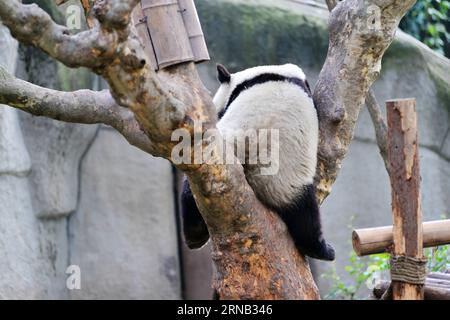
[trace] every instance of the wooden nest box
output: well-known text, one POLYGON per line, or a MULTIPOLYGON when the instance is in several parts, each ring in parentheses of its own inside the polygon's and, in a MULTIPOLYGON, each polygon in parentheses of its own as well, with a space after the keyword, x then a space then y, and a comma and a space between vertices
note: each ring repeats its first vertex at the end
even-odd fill
POLYGON ((188 62, 192 61, 196 63, 206 61, 210 59, 201 26, 195 6, 194 0, 141 0, 132 13, 133 22, 142 41, 151 64, 157 70, 184 62, 188 62))

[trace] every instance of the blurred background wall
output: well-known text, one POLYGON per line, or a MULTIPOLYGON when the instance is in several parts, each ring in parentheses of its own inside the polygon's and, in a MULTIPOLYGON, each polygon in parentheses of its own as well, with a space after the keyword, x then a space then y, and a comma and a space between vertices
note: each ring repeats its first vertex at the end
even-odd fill
MULTIPOLYGON (((209 286, 212 272, 208 246, 198 251, 188 251, 179 236, 177 192, 180 178, 167 161, 154 158, 131 146, 118 134, 108 127, 68 124, 32 116, 0 105, 0 298, 60 298, 64 299, 113 298, 153 299, 210 298, 212 294, 209 286), (81 290, 67 290, 65 269, 70 265, 78 265, 81 270, 81 290)), ((215 79, 215 63, 220 62, 232 71, 263 64, 295 63, 301 65, 313 85, 316 80, 327 51, 327 10, 321 1, 279 0, 195 0, 212 59, 198 68, 208 88, 213 92, 218 85, 215 79)), ((450 62, 411 37, 399 31, 396 39, 384 58, 382 73, 374 88, 380 103, 393 98, 416 97, 419 116, 423 206, 424 220, 437 219, 450 212, 450 62)), ((320 276, 334 267, 343 280, 348 279, 344 271, 351 249, 351 224, 354 228, 391 224, 389 181, 375 142, 374 129, 365 109, 361 114, 353 142, 333 191, 321 209, 326 237, 337 247, 336 263, 312 263, 321 292, 324 296, 330 290, 330 281, 320 276)), ((83 69, 71 70, 52 60, 37 49, 17 44, 4 27, 0 27, 0 64, 19 77, 40 85, 61 90, 75 90, 81 88, 101 89, 105 86, 99 79, 83 69)), ((34 1, 52 14, 57 21, 64 23, 64 8, 58 11, 49 0, 34 1)))

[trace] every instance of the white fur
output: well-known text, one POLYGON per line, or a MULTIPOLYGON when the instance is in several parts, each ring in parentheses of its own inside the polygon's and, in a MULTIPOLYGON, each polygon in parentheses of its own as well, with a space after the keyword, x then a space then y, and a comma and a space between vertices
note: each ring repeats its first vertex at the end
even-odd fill
MULTIPOLYGON (((279 129, 279 172, 274 175, 261 175, 258 166, 244 165, 247 180, 260 199, 267 201, 271 206, 280 207, 288 205, 302 193, 304 187, 312 183, 316 170, 318 138, 318 123, 317 114, 312 100, 300 86, 289 82, 274 81, 256 85, 244 91, 231 103, 222 119, 218 123, 218 128, 225 137, 232 136, 234 130, 245 129, 279 129)), ((234 88, 239 84, 260 74, 267 73, 274 73, 290 77, 306 78, 303 71, 295 65, 289 64, 281 66, 265 66, 248 69, 231 75, 230 83, 221 85, 214 98, 218 111, 224 107, 234 88)))

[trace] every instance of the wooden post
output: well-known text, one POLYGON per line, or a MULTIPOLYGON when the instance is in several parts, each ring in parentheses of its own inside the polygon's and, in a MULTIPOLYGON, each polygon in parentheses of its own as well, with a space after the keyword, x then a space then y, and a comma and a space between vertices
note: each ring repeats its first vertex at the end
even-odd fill
MULTIPOLYGON (((398 256, 403 256, 423 259, 422 217, 421 209, 419 158, 418 154, 419 148, 417 134, 417 116, 415 106, 415 98, 386 101, 388 124, 388 159, 390 167, 390 176, 392 192, 393 232, 394 246, 393 255, 398 256)), ((424 296, 423 285, 414 284, 396 281, 392 281, 393 300, 422 300, 424 296)))

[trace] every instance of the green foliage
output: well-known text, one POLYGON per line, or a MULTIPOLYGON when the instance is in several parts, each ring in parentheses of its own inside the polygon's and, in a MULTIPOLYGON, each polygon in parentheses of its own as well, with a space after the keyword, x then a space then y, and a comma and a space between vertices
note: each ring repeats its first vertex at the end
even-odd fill
POLYGON ((377 274, 389 268, 389 254, 384 253, 370 256, 369 259, 361 258, 359 257, 352 251, 349 256, 349 264, 344 267, 345 271, 352 279, 350 283, 345 283, 337 274, 334 266, 331 271, 322 275, 322 277, 332 280, 332 286, 329 293, 325 297, 325 299, 344 299, 353 300, 358 298, 357 295, 366 284, 377 274))
POLYGON ((434 248, 429 248, 425 249, 425 255, 428 260, 428 270, 431 272, 444 272, 450 269, 450 245, 445 245, 447 246, 442 246, 434 248))
POLYGON ((449 49, 450 37, 450 1, 446 0, 419 0, 400 23, 400 28, 426 44, 431 48, 443 54, 450 55, 449 49))
MULTIPOLYGON (((325 299, 346 299, 353 300, 358 298, 357 295, 365 285, 371 282, 374 277, 382 271, 390 269, 389 263, 390 255, 387 253, 371 255, 367 258, 360 258, 352 251, 349 256, 349 263, 344 267, 345 271, 351 278, 350 283, 345 283, 337 273, 335 267, 321 277, 332 280, 332 286, 329 293, 325 297, 325 299)), ((444 272, 450 269, 450 246, 447 245, 434 248, 427 248, 424 253, 428 260, 428 272, 444 272)))

